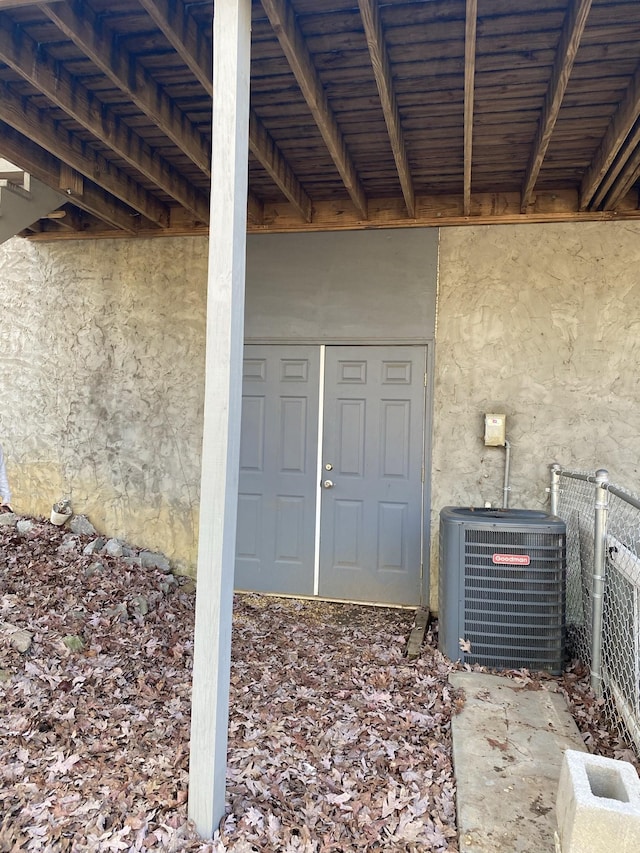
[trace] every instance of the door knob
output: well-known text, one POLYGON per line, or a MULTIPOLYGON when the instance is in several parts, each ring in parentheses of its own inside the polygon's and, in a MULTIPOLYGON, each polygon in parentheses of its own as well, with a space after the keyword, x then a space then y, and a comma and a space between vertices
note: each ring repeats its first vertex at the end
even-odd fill
POLYGON ((328 479, 323 481, 323 486, 326 490, 327 489, 333 488, 334 484, 331 480, 328 479))

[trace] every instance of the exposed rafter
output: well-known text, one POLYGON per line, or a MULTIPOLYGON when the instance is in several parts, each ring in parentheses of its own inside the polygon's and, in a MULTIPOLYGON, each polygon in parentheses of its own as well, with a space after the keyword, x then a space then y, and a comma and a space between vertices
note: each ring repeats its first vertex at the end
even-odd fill
MULTIPOLYGON (((210 44, 205 40, 180 0, 140 0, 141 4, 209 95, 213 95, 212 70, 212 55, 210 44)), ((304 220, 310 222, 312 214, 311 201, 275 142, 255 112, 250 109, 249 148, 254 156, 304 220)), ((258 210, 260 202, 249 193, 249 212, 258 210)))
POLYGON ((610 190, 604 201, 603 209, 607 210, 612 210, 616 209, 620 202, 627 194, 640 177, 640 146, 639 144, 626 161, 616 178, 613 182, 610 190))
POLYGON ((99 139, 104 141, 114 152, 155 183, 203 222, 208 222, 209 207, 207 198, 146 144, 142 138, 105 104, 100 102, 59 63, 54 63, 26 32, 14 34, 10 25, 4 25, 0 16, 0 58, 16 72, 35 87, 66 113, 99 139))
POLYGON ((624 142, 640 115, 640 65, 638 65, 634 75, 610 123, 599 148, 582 181, 580 197, 580 209, 584 210, 591 204, 594 196, 624 142))
POLYGON ((153 222, 163 227, 169 226, 169 210, 164 204, 99 154, 81 143, 68 132, 58 126, 44 111, 40 111, 24 99, 14 94, 6 84, 0 82, 0 119, 86 177, 90 179, 153 222))
MULTIPOLYGON (((58 159, 38 146, 30 139, 18 133, 11 127, 0 122, 0 153, 45 184, 57 190, 65 189, 61 177, 61 165, 58 159)), ((114 228, 133 234, 137 232, 140 217, 112 196, 105 192, 90 181, 84 181, 82 198, 73 197, 73 203, 78 207, 93 215, 114 228)))
POLYGON ((262 0, 262 4, 298 84, 327 147, 328 151, 361 218, 367 218, 367 202, 365 192, 346 146, 342 132, 339 127, 323 86, 299 27, 295 19, 293 8, 284 0, 262 0))
POLYGON ((87 3, 81 4, 82 14, 77 14, 69 3, 62 3, 42 7, 43 11, 59 28, 101 71, 188 156, 206 175, 210 177, 210 144, 180 110, 137 59, 128 52, 117 35, 105 20, 101 20, 97 28, 95 14, 87 3))
POLYGON ((415 217, 415 195, 393 82, 388 53, 385 42, 378 4, 378 0, 358 0, 373 69, 399 178, 409 217, 415 217))
POLYGON ((476 41, 477 19, 477 0, 466 0, 465 35, 464 97, 464 155, 463 204, 465 216, 469 216, 471 209, 471 188, 473 141, 474 100, 475 88, 476 41))
POLYGON ((544 104, 525 177, 522 196, 522 212, 526 213, 528 207, 531 203, 536 182, 552 136, 587 20, 593 0, 573 0, 565 17, 557 48, 552 73, 547 90, 544 104))
POLYGON ((188 13, 182 0, 137 0, 145 10, 210 96, 213 90, 212 80, 213 66, 213 56, 211 42, 202 34, 192 16, 188 13))
POLYGON ((620 175, 625 176, 629 174, 628 162, 634 155, 640 143, 640 123, 636 123, 635 128, 625 140, 618 153, 613 163, 599 187, 592 200, 591 206, 595 209, 599 208, 606 199, 606 207, 610 208, 611 200, 610 191, 620 175))

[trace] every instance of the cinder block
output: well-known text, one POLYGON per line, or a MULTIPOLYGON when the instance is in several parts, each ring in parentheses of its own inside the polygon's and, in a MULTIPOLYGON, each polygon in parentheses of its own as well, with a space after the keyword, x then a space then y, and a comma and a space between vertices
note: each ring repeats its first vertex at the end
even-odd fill
POLYGON ((561 849, 562 853, 622 853, 638 853, 640 849, 640 779, 631 763, 567 749, 562 765, 557 796, 556 808, 561 849))

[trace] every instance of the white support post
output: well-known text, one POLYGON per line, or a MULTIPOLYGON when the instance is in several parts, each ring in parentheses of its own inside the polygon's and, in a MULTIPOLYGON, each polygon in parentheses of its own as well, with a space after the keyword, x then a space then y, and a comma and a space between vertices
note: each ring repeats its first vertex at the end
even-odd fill
POLYGON ((214 14, 214 72, 211 215, 210 221, 205 388, 193 682, 190 757, 189 814, 201 836, 211 838, 224 814, 233 595, 241 410, 242 358, 243 354, 248 145, 251 0, 216 0, 214 14))

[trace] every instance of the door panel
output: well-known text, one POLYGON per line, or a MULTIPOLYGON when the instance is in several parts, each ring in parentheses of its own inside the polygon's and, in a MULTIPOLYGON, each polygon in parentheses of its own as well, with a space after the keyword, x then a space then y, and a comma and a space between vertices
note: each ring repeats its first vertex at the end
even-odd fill
POLYGON ((323 475, 334 486, 322 489, 319 594, 323 597, 415 605, 420 601, 421 577, 422 493, 425 347, 347 347, 327 346, 326 353, 323 466, 332 465, 332 471, 323 470, 323 475))
POLYGON ((243 397, 235 584, 237 589, 298 594, 313 594, 315 521, 317 489, 316 475, 319 371, 319 348, 314 346, 285 346, 249 345, 244 348, 243 397))

